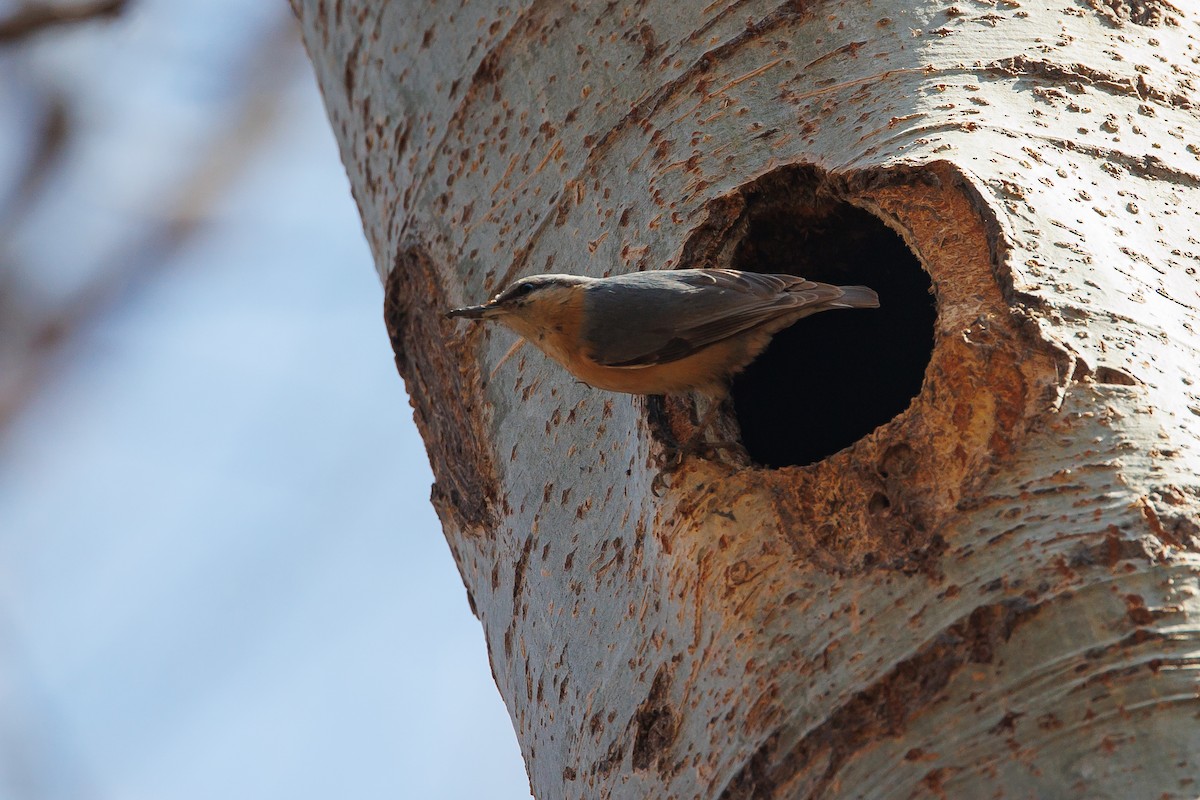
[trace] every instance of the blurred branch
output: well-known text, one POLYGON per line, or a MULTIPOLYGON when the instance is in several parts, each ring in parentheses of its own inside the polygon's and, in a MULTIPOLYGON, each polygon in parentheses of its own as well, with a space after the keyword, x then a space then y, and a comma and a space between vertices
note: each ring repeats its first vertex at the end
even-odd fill
MULTIPOLYGON (((17 414, 36 394, 57 365, 63 347, 76 339, 137 286, 143 285, 171 265, 171 260, 211 216, 213 208, 275 133, 285 85, 302 63, 295 19, 282 12, 274 27, 248 51, 246 61, 233 71, 237 96, 225 113, 230 122, 212 138, 205 150, 195 155, 191 175, 171 188, 156 205, 162 212, 145 221, 143 230, 125 248, 107 258, 95 274, 65 302, 21 326, 15 363, 2 362, 5 368, 0 370, 0 434, 17 414)), ((0 307, 6 298, 0 286, 0 307)))
POLYGON ((40 111, 39 131, 34 144, 34 150, 7 196, 0 199, 0 242, 4 242, 19 223, 23 213, 35 204, 49 175, 61 160, 70 132, 69 122, 70 118, 65 97, 58 91, 47 97, 40 111))
POLYGON ((26 38, 46 29, 58 26, 74 24, 104 17, 115 17, 127 6, 128 0, 94 0, 86 3, 59 5, 39 2, 25 4, 7 18, 0 20, 0 44, 9 43, 26 38))

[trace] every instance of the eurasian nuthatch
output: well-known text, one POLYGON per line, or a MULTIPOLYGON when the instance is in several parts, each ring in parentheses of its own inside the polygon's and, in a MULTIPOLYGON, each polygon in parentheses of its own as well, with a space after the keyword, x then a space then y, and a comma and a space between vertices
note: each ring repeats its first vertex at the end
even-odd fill
POLYGON ((690 269, 642 272, 599 279, 582 276, 555 274, 529 276, 516 282, 484 304, 451 310, 447 315, 478 320, 496 319, 536 346, 591 387, 651 396, 696 389, 714 399, 724 396, 730 379, 761 354, 775 334, 806 316, 829 309, 879 307, 877 293, 864 286, 838 286, 806 280, 790 274, 765 274, 724 269, 690 269))

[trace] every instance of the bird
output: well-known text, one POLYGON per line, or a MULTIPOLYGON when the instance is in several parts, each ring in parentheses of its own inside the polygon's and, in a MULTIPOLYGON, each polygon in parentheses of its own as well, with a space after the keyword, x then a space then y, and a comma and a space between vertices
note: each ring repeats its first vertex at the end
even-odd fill
POLYGON ((727 269, 678 269, 630 273, 601 278, 567 274, 541 274, 520 278, 483 304, 452 309, 446 316, 479 321, 496 320, 533 344, 579 380, 594 388, 637 395, 664 395, 695 391, 707 397, 711 406, 688 445, 694 444, 707 428, 728 391, 731 379, 762 353, 774 335, 808 315, 832 309, 864 309, 879 307, 878 293, 863 285, 840 286, 808 280, 792 274, 773 274, 727 269))

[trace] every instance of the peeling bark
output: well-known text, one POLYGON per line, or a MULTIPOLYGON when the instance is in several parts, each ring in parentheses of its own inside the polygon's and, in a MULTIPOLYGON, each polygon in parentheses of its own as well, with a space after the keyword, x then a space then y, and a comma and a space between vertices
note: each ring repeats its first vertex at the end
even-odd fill
POLYGON ((982 0, 955 5, 914 0, 594 4, 386 3, 379 0, 294 0, 387 294, 386 322, 435 470, 434 500, 486 638, 497 683, 512 715, 536 795, 543 798, 1193 797, 1199 751, 1200 539, 1200 121, 1196 112, 1200 21, 1192 7, 1158 0, 1071 0, 1059 5, 982 0), (720 432, 747 438, 748 455, 689 459, 660 498, 650 491, 663 441, 689 433, 699 413, 687 397, 652 402, 581 387, 530 347, 503 362, 513 340, 503 331, 460 327, 441 317, 446 307, 478 301, 521 272, 593 273, 714 265, 796 272, 821 280, 848 276, 882 290, 880 316, 817 315, 782 337, 735 389, 720 432), (846 422, 825 452, 764 457, 752 438, 802 444, 846 422))

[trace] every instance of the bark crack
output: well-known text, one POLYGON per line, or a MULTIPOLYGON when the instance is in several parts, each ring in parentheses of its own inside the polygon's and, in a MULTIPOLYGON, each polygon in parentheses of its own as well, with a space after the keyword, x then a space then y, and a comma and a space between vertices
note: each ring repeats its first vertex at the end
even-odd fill
POLYGON ((670 674, 666 665, 662 665, 654 677, 649 695, 636 712, 634 720, 636 732, 631 753, 631 761, 634 769, 645 770, 657 763, 661 772, 665 771, 667 766, 665 757, 675 739, 677 730, 675 714, 668 696, 670 685, 670 674))
POLYGON ((1126 22, 1145 27, 1157 27, 1164 24, 1175 26, 1179 24, 1179 20, 1166 12, 1170 11, 1180 15, 1184 12, 1165 0, 1086 0, 1087 4, 1107 21, 1115 27, 1120 27, 1126 22))
POLYGON ((908 721, 923 712, 964 665, 993 662, 998 646, 1009 639, 1016 628, 1031 618, 1042 608, 1020 597, 976 608, 970 615, 952 624, 922 650, 900 663, 873 685, 857 693, 785 753, 778 752, 783 728, 768 737, 721 793, 721 800, 773 800, 777 790, 801 772, 822 763, 825 768, 813 778, 803 798, 821 798, 836 779, 838 772, 852 756, 875 742, 901 735, 908 721))
POLYGON ((1081 83, 1118 95, 1134 97, 1140 100, 1152 100, 1176 109, 1190 109, 1191 104, 1188 98, 1181 94, 1168 92, 1150 85, 1140 73, 1136 79, 1122 77, 1078 63, 1070 64, 1060 64, 1045 60, 1019 55, 997 61, 984 68, 984 72, 1006 76, 1042 79, 1055 84, 1081 83))

